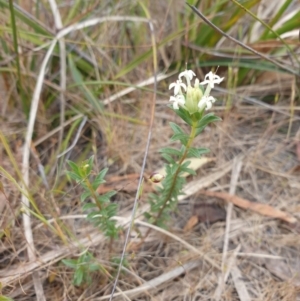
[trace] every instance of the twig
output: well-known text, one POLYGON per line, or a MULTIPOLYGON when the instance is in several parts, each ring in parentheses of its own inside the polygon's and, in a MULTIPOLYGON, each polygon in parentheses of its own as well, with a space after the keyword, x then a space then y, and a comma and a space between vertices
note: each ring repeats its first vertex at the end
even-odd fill
MULTIPOLYGON (((193 269, 199 266, 201 262, 202 261, 196 260, 185 263, 181 266, 176 267, 176 268, 157 277, 147 282, 136 288, 118 293, 115 294, 115 296, 128 295, 126 296, 134 297, 138 294, 142 293, 151 289, 157 289, 158 286, 164 283, 181 275, 181 274, 193 269)), ((102 297, 94 299, 96 301, 105 300, 109 299, 111 295, 107 295, 102 297)))
POLYGON ((76 136, 73 141, 71 146, 69 147, 63 152, 56 157, 59 158, 64 155, 76 146, 78 140, 80 136, 80 134, 87 120, 87 118, 85 115, 78 129, 76 136))
MULTIPOLYGON (((60 109, 61 107, 60 114, 60 126, 61 124, 60 130, 58 146, 58 150, 59 150, 62 142, 63 137, 64 129, 63 125, 65 120, 65 99, 64 95, 66 88, 66 46, 64 38, 63 37, 58 40, 59 45, 60 61, 60 109)), ((60 13, 55 0, 48 0, 51 8, 54 20, 55 26, 58 31, 62 29, 63 28, 63 24, 61 18, 60 13)))
POLYGON ((244 283, 242 275, 238 267, 236 266, 237 265, 233 266, 230 273, 234 283, 235 287, 240 299, 240 301, 251 301, 251 298, 246 287, 245 283, 244 283))
MULTIPOLYGON (((226 280, 225 271, 225 266, 228 249, 230 228, 231 218, 233 208, 233 204, 229 203, 227 207, 226 225, 224 241, 222 257, 222 266, 221 273, 219 280, 218 286, 215 293, 215 299, 218 300, 222 297, 221 296, 226 280)), ((234 195, 242 165, 242 161, 241 158, 235 158, 233 165, 231 180, 230 189, 230 195, 234 195)))
POLYGON ((144 178, 144 172, 146 164, 146 160, 148 155, 152 134, 153 127, 154 123, 155 107, 156 100, 157 82, 157 64, 156 47, 156 43, 154 33, 154 28, 151 20, 148 20, 149 27, 151 35, 152 44, 153 52, 154 77, 154 94, 151 108, 149 129, 146 147, 145 148, 145 152, 141 169, 140 173, 140 177, 134 202, 132 211, 131 216, 129 227, 127 231, 124 244, 118 269, 109 300, 112 301, 117 285, 123 263, 128 242, 129 242, 129 238, 134 219, 140 195, 141 188, 144 178))

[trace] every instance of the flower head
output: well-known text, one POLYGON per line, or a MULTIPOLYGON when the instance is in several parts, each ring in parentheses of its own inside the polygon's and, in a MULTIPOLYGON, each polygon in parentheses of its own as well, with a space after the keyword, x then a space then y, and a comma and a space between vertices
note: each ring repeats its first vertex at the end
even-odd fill
POLYGON ((178 95, 174 96, 171 96, 169 101, 173 102, 173 106, 174 110, 178 110, 179 109, 179 105, 182 106, 186 105, 185 104, 185 99, 183 95, 178 95))
POLYGON ((214 74, 214 73, 210 71, 208 74, 206 74, 204 81, 199 84, 202 85, 208 84, 211 87, 209 88, 214 88, 214 85, 215 83, 218 84, 222 82, 224 78, 220 78, 219 76, 214 74))
POLYGON ((186 70, 182 72, 179 75, 179 79, 180 81, 182 77, 185 77, 187 82, 188 87, 190 84, 190 82, 196 74, 191 70, 186 70))
POLYGON ((183 90, 186 91, 186 86, 180 79, 175 82, 177 83, 171 83, 169 86, 169 90, 173 88, 174 88, 174 94, 175 96, 179 94, 182 94, 181 88, 185 89, 183 90))
POLYGON ((201 112, 203 109, 207 110, 211 109, 212 105, 212 103, 214 103, 216 101, 214 97, 210 96, 203 96, 200 101, 199 100, 198 106, 201 112))
POLYGON ((190 114, 191 114, 195 113, 199 111, 198 106, 199 100, 202 98, 203 94, 202 90, 199 87, 199 81, 196 77, 194 86, 193 88, 190 84, 187 88, 186 98, 186 102, 185 105, 190 114))
POLYGON ((174 96, 170 96, 170 101, 173 102, 173 109, 178 110, 180 106, 187 110, 191 115, 197 112, 202 112, 211 109, 212 105, 215 101, 214 97, 210 96, 210 92, 214 85, 222 82, 224 78, 221 78, 217 75, 210 71, 205 77, 204 82, 200 82, 196 77, 194 86, 191 85, 191 82, 195 74, 192 70, 185 70, 179 74, 178 79, 175 83, 170 84, 169 89, 174 88, 174 96), (207 85, 204 94, 200 86, 200 85, 207 85), (186 79, 185 80, 187 84, 183 83, 182 78, 186 79))

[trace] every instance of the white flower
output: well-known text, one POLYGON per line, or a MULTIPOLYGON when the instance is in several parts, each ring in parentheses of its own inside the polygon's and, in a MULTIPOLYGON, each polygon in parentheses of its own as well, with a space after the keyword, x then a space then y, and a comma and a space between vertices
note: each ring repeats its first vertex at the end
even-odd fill
POLYGON ((224 78, 225 77, 221 78, 219 76, 214 74, 214 73, 210 71, 208 74, 206 74, 204 81, 199 84, 203 85, 207 84, 211 87, 209 88, 214 88, 214 84, 218 84, 221 83, 224 78))
POLYGON ((174 88, 174 94, 175 96, 179 94, 179 93, 182 94, 181 90, 181 86, 186 92, 186 85, 184 83, 183 84, 181 80, 177 80, 176 83, 173 83, 169 85, 169 90, 173 88, 174 88))
POLYGON ((179 79, 181 79, 181 77, 185 77, 186 79, 190 81, 191 79, 192 81, 193 76, 197 76, 196 75, 192 70, 186 70, 182 72, 179 74, 179 79))
POLYGON ((212 105, 212 103, 214 103, 216 101, 214 97, 210 96, 203 96, 199 102, 198 105, 199 109, 202 110, 205 108, 205 110, 207 110, 211 109, 212 105))
POLYGON ((185 99, 183 95, 178 95, 176 96, 171 96, 169 101, 173 102, 173 106, 174 110, 178 110, 179 109, 179 105, 184 106, 185 104, 185 99))

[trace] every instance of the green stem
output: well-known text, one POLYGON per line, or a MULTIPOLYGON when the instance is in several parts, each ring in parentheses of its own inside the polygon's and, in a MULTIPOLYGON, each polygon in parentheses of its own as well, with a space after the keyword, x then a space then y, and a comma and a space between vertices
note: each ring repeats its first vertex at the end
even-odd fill
MULTIPOLYGON (((164 211, 171 196, 172 192, 174 188, 180 171, 180 167, 186 158, 189 150, 191 147, 195 138, 196 134, 196 129, 197 131, 196 125, 197 127, 197 123, 195 120, 191 128, 191 131, 189 137, 189 139, 187 143, 186 148, 180 160, 177 168, 173 178, 171 187, 164 201, 162 206, 159 211, 155 221, 154 224, 156 225, 159 219, 164 211)), ((146 235, 147 236, 148 232, 146 235)))
POLYGON ((102 209, 100 205, 98 201, 97 203, 97 196, 94 189, 93 188, 91 183, 86 177, 85 183, 90 191, 92 195, 92 197, 95 201, 95 203, 99 210, 103 210, 102 209))

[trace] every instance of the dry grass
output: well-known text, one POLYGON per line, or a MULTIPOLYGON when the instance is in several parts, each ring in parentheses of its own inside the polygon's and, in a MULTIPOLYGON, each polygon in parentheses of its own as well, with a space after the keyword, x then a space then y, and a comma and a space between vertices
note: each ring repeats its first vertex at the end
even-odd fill
MULTIPOLYGON (((299 120, 294 120, 290 136, 286 136, 290 119, 283 115, 260 108, 236 104, 230 111, 222 113, 224 121, 216 126, 209 128, 201 137, 201 143, 210 147, 212 156, 216 157, 216 161, 201 169, 199 177, 204 179, 214 172, 226 162, 242 154, 243 167, 238 179, 236 194, 249 200, 265 203, 293 214, 299 218, 299 185, 297 167, 299 163, 296 154, 296 137, 299 120)), ((140 247, 136 249, 131 246, 129 260, 131 274, 122 275, 118 286, 124 292, 132 290, 170 271, 174 270, 191 261, 197 260, 197 267, 182 273, 174 279, 168 277, 161 283, 138 293, 132 292, 130 300, 212 300, 220 275, 222 253, 225 231, 225 221, 220 221, 212 225, 201 225, 185 234, 181 227, 192 214, 191 205, 208 200, 196 194, 188 197, 180 207, 180 214, 173 217, 171 231, 211 260, 208 261, 179 242, 158 232, 140 247), (214 262, 214 267, 209 261, 214 262)), ((241 274, 239 280, 243 282, 252 300, 296 300, 300 283, 299 274, 299 233, 278 221, 233 207, 228 240, 228 249, 224 265, 224 272, 232 272, 237 266, 241 274), (233 256, 233 264, 227 265, 233 256)), ((100 274, 90 287, 75 289, 70 283, 71 277, 70 272, 56 262, 63 257, 76 256, 79 251, 76 241, 70 242, 65 245, 45 227, 40 227, 38 221, 34 221, 33 226, 34 239, 39 259, 35 267, 43 280, 46 296, 52 296, 51 300, 62 300, 62 296, 74 300, 101 300, 100 296, 110 293, 111 281, 100 274), (53 256, 47 259, 43 256, 52 252, 53 256)), ((19 221, 11 228, 10 232, 1 242, 1 252, 3 256, 1 262, 1 279, 15 273, 15 277, 2 292, 18 300, 34 300, 32 283, 29 276, 33 269, 26 272, 28 265, 24 263, 25 258, 24 250, 25 244, 19 221)), ((76 234, 79 240, 90 237, 81 244, 90 249, 105 267, 109 258, 108 250, 98 233, 91 239, 91 227, 72 215, 81 214, 71 191, 57 202, 62 211, 62 217, 68 215, 70 219, 63 223, 76 234)), ((157 109, 163 117, 156 116, 156 128, 147 173, 160 166, 157 161, 156 144, 160 147, 167 145, 170 131, 165 121, 170 113, 163 103, 157 109), (159 136, 158 131, 165 134, 159 136)), ((143 149, 131 141, 131 147, 122 147, 123 151, 129 157, 136 156, 135 165, 128 161, 126 171, 138 171, 137 167, 143 155, 143 149)), ((223 288, 221 300, 243 300, 237 294, 232 277, 229 277, 223 288)), ((209 188, 218 191, 229 191, 231 172, 211 183, 209 188)), ((4 181, 5 191, 9 191, 8 198, 13 209, 19 195, 13 186, 4 181)), ((11 219, 10 209, 3 199, 2 224, 7 227, 11 219)), ((125 213, 128 203, 133 199, 120 193, 119 199, 125 213)), ((122 243, 122 238, 114 248, 115 255, 119 254, 122 243)), ((136 126, 134 131, 139 138, 143 137, 136 126)), ((38 192, 37 198, 46 197, 43 192, 38 192)), ((46 202, 42 202, 45 207, 43 211, 47 212, 46 202)), ((7 131, 12 130, 7 122, 7 131)), ((140 210, 146 206, 141 203, 140 210)), ((105 163, 99 161, 100 166, 105 163)))
MULTIPOLYGON (((299 149, 299 108, 293 104, 296 84, 292 76, 282 76, 276 72, 262 72, 252 84, 230 90, 225 88, 215 92, 216 98, 225 100, 214 108, 223 121, 206 129, 196 142, 197 146, 210 148, 210 161, 199 170, 196 177, 188 179, 185 197, 181 198, 178 212, 173 214, 168 231, 156 228, 144 222, 142 213, 148 210, 147 195, 153 188, 146 182, 128 247, 127 265, 123 268, 114 300, 158 300, 287 301, 300 300, 300 245, 298 224, 293 225, 227 204, 220 200, 201 193, 203 189, 218 192, 230 192, 247 200, 266 204, 300 218, 299 149), (190 218, 201 215, 206 217, 187 230, 183 230, 190 218), (144 233, 152 227, 151 235, 141 244, 140 234, 144 233), (262 101, 264 97, 272 98, 272 106, 262 101), (236 168, 237 160, 242 163, 240 173, 236 168), (208 214, 201 214, 208 208, 215 208, 208 214)), ((147 138, 153 92, 134 89, 124 91, 125 87, 104 84, 98 88, 86 86, 105 103, 104 113, 96 110, 79 88, 70 86, 75 83, 70 73, 66 75, 68 90, 64 91, 54 74, 60 73, 59 64, 53 64, 52 78, 44 78, 34 130, 33 142, 29 164, 29 183, 30 197, 39 209, 39 217, 31 215, 31 227, 33 236, 35 260, 28 260, 27 253, 28 244, 24 234, 20 208, 22 191, 20 174, 23 152, 23 139, 27 130, 27 120, 17 100, 19 96, 12 73, 0 73, 0 109, 1 131, 7 143, 0 146, 1 181, 4 193, 0 194, 0 223, 2 230, 0 245, 0 279, 3 294, 17 300, 36 300, 36 292, 31 275, 39 275, 46 300, 108 300, 116 271, 111 266, 110 259, 121 254, 137 184, 136 174, 140 173, 147 138), (80 188, 70 184, 65 177, 66 158, 79 162, 93 154, 96 158, 96 168, 109 167, 108 186, 120 190, 114 201, 120 205, 118 222, 124 227, 124 234, 112 245, 85 220, 79 201, 80 188), (62 258, 75 258, 86 249, 94 254, 104 271, 94 274, 92 284, 79 287, 72 286, 72 271, 61 263, 62 258), (67 156, 58 159, 56 155, 73 143, 80 124, 81 113, 89 117, 73 148, 67 156), (63 95, 66 101, 66 122, 60 119, 61 108, 59 99, 63 95), (118 177, 132 176, 129 180, 111 180, 118 177), (46 177, 41 176, 40 167, 44 168, 46 177), (40 218, 44 217, 48 224, 40 218)), ((94 67, 86 77, 105 81, 115 79, 132 60, 151 46, 150 38, 141 39, 140 35, 150 37, 148 29, 134 23, 139 29, 134 41, 141 48, 135 48, 135 52, 125 51, 133 45, 121 45, 119 49, 119 33, 125 29, 119 24, 96 31, 74 33, 72 39, 79 52, 88 53, 93 59, 94 67), (122 67, 116 64, 112 57, 122 61, 122 67)), ((168 122, 178 120, 167 106, 168 95, 157 95, 154 129, 145 174, 150 174, 163 166, 158 150, 170 144, 169 139, 172 134, 168 122)), ((165 12, 177 12, 181 7, 165 6, 157 12, 153 6, 151 14, 157 16, 156 29, 158 42, 178 27, 177 19, 171 15, 165 19, 165 12)), ((22 60, 22 72, 29 74, 24 80, 28 95, 32 97, 44 53, 35 57, 36 69, 29 72, 30 57, 35 53, 30 50, 22 60)), ((136 84, 152 77, 152 61, 146 59, 120 79, 122 83, 136 84)), ((162 70, 166 69, 181 56, 179 41, 173 40, 173 48, 167 46, 160 48, 159 58, 162 70)), ((159 80, 159 91, 166 92, 171 78, 159 80)), ((115 11, 125 15, 126 9, 120 5, 115 11)), ((219 69, 226 76, 227 69, 219 69)), ((68 13, 61 9, 62 16, 68 13)), ((196 72, 201 75, 200 67, 196 72)), ((152 84, 145 87, 152 89, 152 84)))

